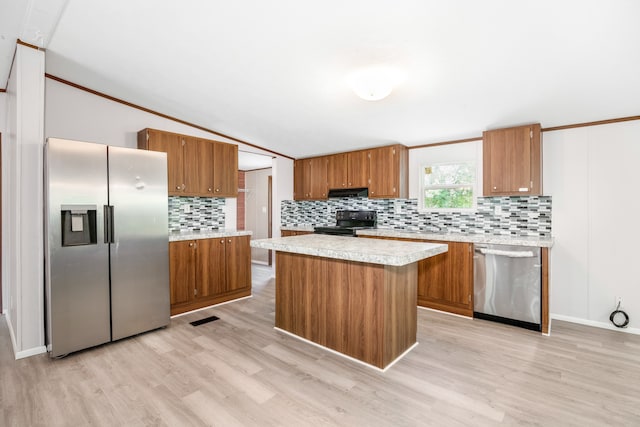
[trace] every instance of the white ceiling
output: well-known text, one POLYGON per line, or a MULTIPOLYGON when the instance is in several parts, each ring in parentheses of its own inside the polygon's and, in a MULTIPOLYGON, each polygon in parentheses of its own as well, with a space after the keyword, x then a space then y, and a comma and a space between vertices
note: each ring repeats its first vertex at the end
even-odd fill
POLYGON ((125 100, 296 158, 398 142, 410 146, 478 136, 486 129, 535 122, 547 127, 640 114, 640 0, 541 0, 533 2, 506 0, 397 0, 341 1, 247 0, 225 1, 112 0, 0 0, 0 82, 5 82, 17 36, 33 44, 36 33, 46 50, 46 72, 125 100), (407 79, 384 100, 373 102, 358 99, 345 85, 345 77, 357 67, 383 62, 403 69, 407 79))

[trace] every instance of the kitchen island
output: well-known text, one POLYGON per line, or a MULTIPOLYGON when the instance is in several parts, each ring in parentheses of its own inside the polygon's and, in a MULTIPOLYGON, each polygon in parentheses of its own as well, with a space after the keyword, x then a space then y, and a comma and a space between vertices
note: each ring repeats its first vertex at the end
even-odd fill
POLYGON ((417 313, 417 261, 446 252, 447 244, 439 244, 376 240, 314 234, 281 238, 253 240, 251 246, 276 251, 276 289, 275 324, 276 328, 380 369, 386 369, 416 345, 417 313))

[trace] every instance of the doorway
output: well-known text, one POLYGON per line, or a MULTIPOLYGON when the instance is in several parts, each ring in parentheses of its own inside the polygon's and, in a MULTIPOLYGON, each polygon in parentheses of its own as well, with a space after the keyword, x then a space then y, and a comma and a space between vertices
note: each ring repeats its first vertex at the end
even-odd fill
MULTIPOLYGON (((262 239, 271 237, 272 211, 272 168, 266 168, 244 171, 244 200, 245 230, 252 231, 252 239, 262 239)), ((271 265, 272 261, 271 251, 265 249, 255 248, 251 248, 251 256, 252 262, 265 265, 271 265)))

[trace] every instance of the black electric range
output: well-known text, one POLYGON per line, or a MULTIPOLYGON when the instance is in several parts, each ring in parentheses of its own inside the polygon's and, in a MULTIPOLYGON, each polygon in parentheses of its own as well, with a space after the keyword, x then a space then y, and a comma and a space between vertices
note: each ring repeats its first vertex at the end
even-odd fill
POLYGON ((356 231, 362 229, 370 229, 376 227, 377 217, 377 212, 369 210, 338 210, 336 213, 336 226, 318 226, 314 227, 314 233, 319 234, 339 235, 348 236, 356 236, 356 231))

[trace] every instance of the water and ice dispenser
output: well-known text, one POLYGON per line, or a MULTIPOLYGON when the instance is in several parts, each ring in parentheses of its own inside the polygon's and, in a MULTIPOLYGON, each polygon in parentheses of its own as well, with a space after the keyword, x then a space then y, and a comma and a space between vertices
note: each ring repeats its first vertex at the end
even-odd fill
POLYGON ((71 246, 90 245, 97 244, 96 213, 97 209, 96 205, 61 205, 61 212, 62 242, 62 247, 71 246))

